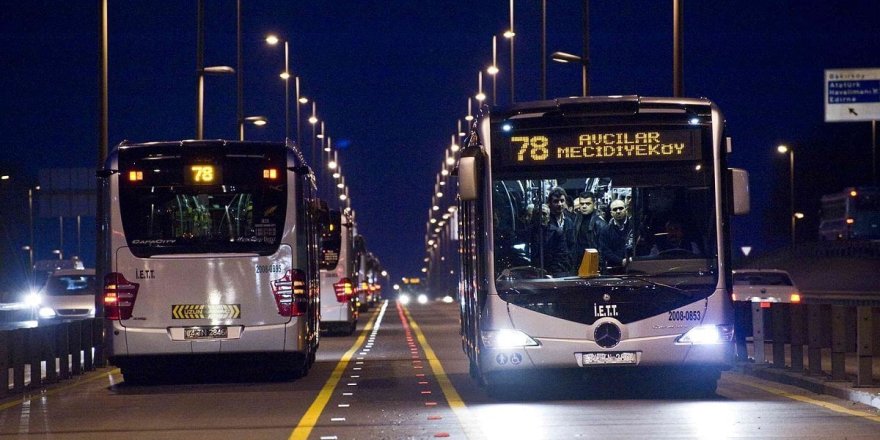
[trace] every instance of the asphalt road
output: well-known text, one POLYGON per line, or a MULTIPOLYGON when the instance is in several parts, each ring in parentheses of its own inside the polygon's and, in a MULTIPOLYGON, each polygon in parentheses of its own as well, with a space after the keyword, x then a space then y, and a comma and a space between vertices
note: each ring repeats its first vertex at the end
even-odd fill
POLYGON ((115 369, 107 368, 0 403, 0 436, 24 438, 227 439, 390 439, 469 438, 473 439, 646 438, 721 438, 876 439, 880 433, 880 417, 876 409, 729 372, 722 375, 717 394, 709 398, 684 398, 646 384, 584 382, 554 377, 511 390, 512 399, 498 402, 467 376, 468 364, 459 346, 457 304, 408 305, 405 310, 392 303, 364 314, 356 334, 348 337, 323 337, 317 361, 308 376, 293 381, 267 377, 257 364, 252 369, 231 371, 223 365, 206 365, 197 374, 173 370, 162 383, 128 385, 115 369))

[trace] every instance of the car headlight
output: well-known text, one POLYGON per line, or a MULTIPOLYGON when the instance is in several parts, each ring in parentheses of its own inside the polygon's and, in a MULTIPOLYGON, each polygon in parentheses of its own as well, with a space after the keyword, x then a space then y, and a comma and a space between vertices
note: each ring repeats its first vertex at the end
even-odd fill
POLYGON ((423 294, 419 294, 417 298, 417 302, 420 304, 426 304, 428 303, 428 299, 427 295, 423 294))
POLYGON ((719 344, 732 341, 733 337, 733 325, 701 325, 691 329, 676 340, 676 344, 685 345, 706 345, 719 344))
POLYGON ((42 319, 51 319, 56 317, 56 313, 54 309, 50 307, 40 307, 38 313, 39 318, 42 319))
POLYGON ((405 305, 409 304, 409 303, 411 299, 409 295, 404 293, 398 295, 398 300, 401 304, 405 305))
POLYGON ((484 346, 488 348, 511 348, 529 346, 539 346, 538 342, 522 331, 511 329, 503 329, 499 330, 492 330, 482 331, 481 335, 484 346))
POLYGON ((33 308, 39 306, 42 302, 42 297, 39 293, 33 292, 29 292, 23 297, 23 301, 26 306, 33 308))

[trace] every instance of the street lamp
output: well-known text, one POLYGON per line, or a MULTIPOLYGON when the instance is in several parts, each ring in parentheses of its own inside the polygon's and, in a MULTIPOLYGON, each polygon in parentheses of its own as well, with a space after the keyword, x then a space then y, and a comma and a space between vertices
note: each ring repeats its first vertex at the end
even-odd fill
POLYGON ((555 52, 550 56, 554 61, 562 63, 580 63, 582 67, 582 96, 588 96, 589 90, 587 76, 588 78, 588 60, 585 60, 583 57, 564 52, 555 52))
POLYGON ((795 233, 795 227, 796 215, 794 205, 794 149, 784 144, 777 147, 777 151, 781 154, 789 154, 789 178, 790 200, 790 225, 791 241, 792 249, 795 245, 796 238, 795 233))
POLYGON ((196 139, 204 139, 204 76, 209 75, 219 76, 226 75, 234 75, 236 70, 229 66, 215 66, 201 67, 201 55, 200 53, 198 70, 197 99, 197 116, 196 139))
MULTIPOLYGON (((290 76, 289 69, 289 42, 284 39, 284 70, 280 75, 285 83, 285 100, 284 104, 285 114, 285 139, 289 139, 290 123, 289 118, 289 80, 290 76)), ((276 35, 267 35, 266 40, 267 44, 274 46, 278 44, 281 40, 276 35)))

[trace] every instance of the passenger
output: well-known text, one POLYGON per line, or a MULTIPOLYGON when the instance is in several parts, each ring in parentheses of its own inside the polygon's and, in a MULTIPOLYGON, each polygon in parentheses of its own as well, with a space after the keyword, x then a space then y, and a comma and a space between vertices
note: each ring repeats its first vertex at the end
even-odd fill
POLYGON ((626 215, 626 203, 622 200, 618 199, 613 201, 610 206, 611 210, 611 219, 603 230, 599 236, 599 241, 600 253, 607 266, 615 267, 624 266, 628 263, 629 257, 633 251, 633 232, 632 223, 626 215))
MULTIPOLYGON (((569 245, 568 236, 573 234, 573 223, 571 218, 566 215, 564 207, 565 191, 558 186, 550 190, 548 197, 548 205, 542 206, 542 213, 540 223, 534 226, 533 237, 542 237, 543 239, 540 243, 543 250, 543 266, 546 271, 553 276, 563 276, 571 272, 571 261, 569 255, 569 245)), ((539 255, 533 255, 533 262, 541 261, 535 258, 539 255)), ((538 246, 533 246, 534 250, 538 250, 538 246)), ((534 245, 540 242, 533 240, 534 245)))
POLYGON ((600 216, 597 209, 596 200, 594 193, 588 191, 580 194, 574 201, 575 212, 574 225, 574 237, 572 249, 572 259, 573 267, 578 267, 585 249, 599 249, 599 236, 601 231, 606 227, 606 223, 600 216))
POLYGON ((652 256, 656 256, 665 251, 671 251, 676 250, 689 252, 695 255, 701 255, 702 253, 698 244, 690 239, 686 239, 683 226, 678 220, 668 220, 665 225, 665 234, 658 234, 650 253, 652 256))

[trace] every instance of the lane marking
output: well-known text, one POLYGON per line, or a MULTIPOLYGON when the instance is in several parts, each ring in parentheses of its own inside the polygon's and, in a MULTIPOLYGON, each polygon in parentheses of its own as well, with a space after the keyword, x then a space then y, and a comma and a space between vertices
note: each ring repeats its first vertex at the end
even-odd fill
POLYGON ((726 376, 725 380, 741 385, 759 389, 778 396, 817 406, 839 413, 862 418, 880 423, 880 416, 871 414, 867 412, 850 409, 843 406, 832 403, 814 399, 787 391, 771 386, 760 383, 755 383, 738 379, 730 376, 726 376))
MULTIPOLYGON (((311 432, 315 427, 321 414, 328 403, 337 385, 341 380, 344 372, 351 359, 358 350, 372 329, 374 325, 379 325, 387 307, 388 303, 386 299, 379 313, 374 315, 368 323, 352 346, 342 357, 332 372, 330 377, 320 391, 313 402, 304 414, 288 438, 291 440, 307 440, 311 432)), ((360 357, 357 359, 364 359, 360 357)))
MULTIPOLYGON (((398 308, 416 335, 416 339, 421 347, 445 398, 447 403, 459 420, 466 437, 470 439, 484 438, 483 433, 479 429, 479 425, 475 420, 448 377, 441 363, 437 357, 419 326, 413 318, 406 307, 398 302, 398 308)), ((436 406, 437 402, 426 402, 425 406, 436 406)), ((424 374, 417 374, 416 377, 424 377, 424 374)), ((413 368, 423 368, 420 366, 413 368)))

